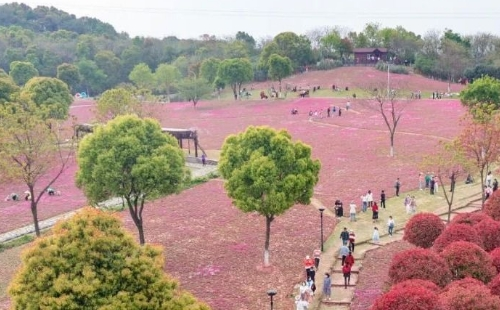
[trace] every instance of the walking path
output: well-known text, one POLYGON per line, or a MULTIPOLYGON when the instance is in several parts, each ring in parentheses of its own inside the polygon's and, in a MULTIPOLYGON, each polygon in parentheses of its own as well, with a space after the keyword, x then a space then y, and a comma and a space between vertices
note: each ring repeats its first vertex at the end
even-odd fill
MULTIPOLYGON (((32 234, 35 232, 34 226, 35 225, 31 224, 5 233, 0 234, 0 243, 7 242, 11 240, 16 239, 25 235, 32 234)), ((186 165, 191 171, 191 178, 197 178, 205 176, 217 170, 217 165, 209 165, 203 166, 203 165, 190 162, 187 162, 186 165)), ((56 224, 60 220, 67 219, 74 215, 79 210, 75 210, 70 212, 64 213, 42 221, 39 221, 39 225, 41 230, 45 230, 50 228, 56 224)), ((113 198, 99 204, 99 206, 109 208, 115 206, 122 205, 122 198, 113 198)))
MULTIPOLYGON (((410 217, 403 212, 397 213, 396 209, 404 209, 401 205, 397 206, 394 202, 399 203, 404 197, 394 197, 389 200, 387 204, 387 209, 381 209, 380 214, 380 222, 373 224, 371 218, 371 212, 362 213, 358 213, 356 222, 349 222, 348 218, 342 218, 326 243, 328 245, 326 250, 322 255, 319 267, 315 277, 319 280, 316 282, 317 289, 314 302, 311 306, 311 309, 322 310, 345 310, 349 309, 355 292, 359 274, 363 267, 363 260, 368 252, 380 248, 387 244, 403 239, 404 227, 407 221, 410 217), (352 269, 350 284, 345 290, 341 263, 341 259, 338 254, 338 249, 341 243, 339 237, 343 227, 354 230, 356 234, 357 240, 354 253, 355 263, 352 269), (330 272, 332 281, 332 297, 330 301, 322 300, 322 280, 324 272, 330 272), (386 221, 389 215, 394 216, 396 223, 396 230, 394 236, 390 237, 386 231, 386 221), (380 243, 376 244, 371 242, 371 234, 373 230, 373 225, 379 227, 380 235, 380 243)), ((471 212, 476 211, 481 209, 480 192, 471 193, 471 188, 461 194, 459 189, 457 188, 454 205, 451 217, 459 213, 471 212)), ((445 206, 432 210, 426 210, 423 206, 420 211, 427 211, 432 212, 438 215, 446 222, 448 208, 444 202, 445 206)), ((416 191, 415 194, 426 195, 431 199, 437 199, 442 197, 436 196, 430 197, 425 191, 416 191)), ((312 204, 319 208, 322 202, 313 199, 312 204)), ((334 217, 331 212, 325 213, 326 216, 334 217)), ((461 188, 466 188, 462 184, 461 188)), ((420 199, 423 200, 425 196, 420 199)))

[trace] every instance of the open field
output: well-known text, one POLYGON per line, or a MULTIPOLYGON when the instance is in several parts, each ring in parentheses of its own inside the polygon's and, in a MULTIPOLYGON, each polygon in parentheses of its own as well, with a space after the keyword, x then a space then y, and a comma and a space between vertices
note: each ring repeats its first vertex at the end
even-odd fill
MULTIPOLYGON (((345 106, 345 99, 321 98, 292 99, 275 101, 244 100, 240 102, 224 101, 199 102, 197 110, 190 103, 150 104, 149 108, 165 127, 194 128, 198 130, 201 146, 207 150, 219 150, 227 135, 241 131, 250 125, 264 125, 287 129, 294 139, 301 140, 311 145, 314 157, 322 161, 319 185, 315 189, 315 198, 332 210, 334 200, 341 199, 346 206, 351 199, 359 203, 359 196, 370 188, 377 198, 381 189, 385 189, 389 197, 393 195, 393 183, 398 176, 402 181, 402 191, 415 189, 418 184, 418 165, 423 155, 433 150, 439 140, 452 138, 458 131, 458 118, 465 112, 457 100, 418 100, 409 103, 396 134, 396 158, 389 157, 389 137, 381 117, 352 100, 352 110, 335 117, 310 120, 307 114, 311 110, 325 110, 329 105, 345 106), (291 108, 299 109, 299 115, 290 115, 291 108)), ((273 222, 271 240, 271 269, 263 270, 259 267, 263 258, 264 232, 264 219, 254 214, 243 214, 235 208, 225 194, 221 180, 215 180, 149 204, 145 212, 146 241, 165 246, 165 270, 180 279, 181 285, 216 309, 262 309, 269 303, 265 291, 271 287, 279 289, 276 301, 277 309, 289 309, 292 304, 293 287, 303 276, 302 259, 319 244, 319 213, 313 206, 297 206, 273 222)), ((55 186, 62 191, 62 196, 46 197, 40 205, 40 220, 48 217, 83 206, 86 200, 73 182, 75 162, 55 186)), ((29 206, 24 202, 0 202, 0 232, 32 223, 29 206)), ((92 101, 77 101, 71 110, 80 123, 92 121, 92 101)), ((5 195, 14 190, 21 193, 24 188, 14 185, 3 185, 0 189, 5 195)), ((325 220, 325 236, 333 230, 334 222, 325 220)), ((136 233, 127 213, 123 213, 125 224, 136 233)))

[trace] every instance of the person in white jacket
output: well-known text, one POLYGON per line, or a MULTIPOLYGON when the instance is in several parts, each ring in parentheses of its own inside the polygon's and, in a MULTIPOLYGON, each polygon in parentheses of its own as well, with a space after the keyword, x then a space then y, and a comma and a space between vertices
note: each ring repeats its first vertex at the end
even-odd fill
POLYGON ((351 222, 355 222, 356 220, 356 205, 353 200, 352 202, 351 200, 350 206, 349 204, 350 209, 349 214, 350 212, 350 220, 351 222))
POLYGON ((395 224, 394 220, 392 216, 389 216, 388 222, 387 223, 389 236, 391 236, 392 237, 395 225, 395 224))

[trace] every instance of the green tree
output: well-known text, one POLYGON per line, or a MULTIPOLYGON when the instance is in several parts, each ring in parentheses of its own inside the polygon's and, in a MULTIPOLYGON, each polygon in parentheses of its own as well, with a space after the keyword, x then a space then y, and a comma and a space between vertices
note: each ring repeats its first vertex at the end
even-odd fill
POLYGON ((184 77, 188 76, 189 66, 189 62, 186 56, 180 56, 171 64, 174 65, 180 71, 182 76, 184 77))
POLYGON ((148 65, 144 63, 139 63, 141 64, 136 65, 130 73, 129 76, 129 80, 133 82, 134 84, 140 88, 149 90, 153 88, 154 82, 154 76, 151 70, 148 65))
POLYGON ((167 101, 170 102, 170 94, 172 86, 181 78, 181 74, 179 70, 175 66, 168 64, 164 63, 159 65, 155 71, 154 76, 159 89, 167 91, 167 101))
POLYGON ((142 114, 140 102, 137 99, 132 93, 123 88, 114 88, 116 89, 111 89, 104 92, 97 101, 96 106, 97 117, 101 122, 105 122, 109 120, 113 119, 119 115, 134 114, 140 115, 142 114))
POLYGON ((4 103, 9 102, 13 99, 12 95, 17 93, 19 92, 19 88, 15 83, 10 76, 6 75, 2 76, 0 76, 0 104, 4 103))
POLYGON ((85 136, 79 145, 77 157, 79 168, 76 176, 77 184, 84 192, 90 203, 95 204, 113 197, 122 197, 127 205, 131 216, 138 230, 141 245, 145 243, 143 220, 143 210, 147 199, 174 193, 179 189, 186 176, 186 171, 184 163, 184 155, 175 138, 170 135, 163 133, 159 123, 151 119, 141 119, 136 116, 126 115, 117 117, 103 126, 99 126, 92 135, 85 136))
POLYGON ((9 74, 17 85, 21 86, 25 84, 30 79, 39 75, 38 71, 32 63, 28 62, 15 61, 10 64, 10 69, 9 74))
POLYGON ((218 75, 222 80, 231 85, 233 91, 234 99, 236 100, 238 99, 238 95, 241 91, 241 87, 244 82, 251 81, 253 77, 253 71, 251 63, 248 59, 240 58, 236 58, 234 59, 227 59, 222 61, 219 67, 218 75))
POLYGON ((438 65, 440 69, 447 78, 448 80, 448 92, 450 92, 450 84, 457 79, 462 76, 470 61, 470 56, 468 52, 464 46, 452 40, 446 39, 442 42, 441 48, 442 52, 439 58, 438 65))
POLYGON ((199 100, 204 98, 212 92, 213 88, 205 79, 201 78, 187 78, 179 82, 177 86, 180 94, 185 100, 191 100, 195 109, 199 100))
POLYGON ((283 78, 290 76, 293 70, 291 60, 287 57, 283 57, 276 54, 272 54, 269 59, 269 76, 274 80, 279 81, 279 91, 281 92, 282 87, 281 82, 283 78))
POLYGON ((86 208, 68 220, 60 222, 55 226, 50 235, 33 244, 23 255, 21 267, 9 287, 9 293, 13 301, 13 309, 100 309, 104 310, 121 309, 178 309, 209 310, 208 306, 199 302, 189 293, 181 290, 176 280, 163 272, 164 259, 161 251, 158 247, 148 246, 140 247, 121 225, 120 220, 113 215, 90 208, 86 208))
POLYGON ((38 207, 41 199, 46 192, 68 167, 69 160, 73 157, 74 151, 73 145, 65 143, 64 148, 62 138, 69 135, 62 132, 60 124, 53 120, 49 122, 44 117, 49 113, 42 110, 51 108, 44 105, 40 107, 29 101, 20 103, 12 103, 0 106, 0 139, 2 147, 0 151, 0 167, 2 172, 1 177, 3 182, 17 182, 21 181, 26 185, 30 195, 29 200, 36 235, 40 237, 40 229, 38 221, 38 207))
POLYGON ((65 63, 63 63, 57 67, 57 78, 61 80, 67 84, 70 90, 75 90, 75 89, 79 84, 81 80, 81 78, 78 67, 76 65, 65 63))
POLYGON ((59 119, 67 119, 70 105, 74 100, 66 83, 56 78, 44 77, 34 77, 26 83, 21 92, 21 97, 26 100, 30 100, 40 107, 47 107, 41 110, 46 113, 45 117, 59 119))
POLYGON ((468 107, 470 112, 476 120, 484 120, 488 121, 494 113, 496 113, 500 108, 500 80, 487 76, 475 80, 460 93, 460 98, 461 102, 464 106, 468 107))
POLYGON ((107 77, 105 73, 100 69, 94 61, 90 60, 83 59, 78 62, 77 65, 82 79, 81 86, 86 92, 89 97, 92 94, 99 94, 104 90, 104 86, 106 82, 107 77))
POLYGON ((201 64, 200 69, 200 77, 201 77, 207 80, 210 84, 214 84, 216 77, 217 79, 217 74, 221 61, 221 60, 214 58, 209 58, 204 60, 201 64))
POLYGON ((94 60, 97 65, 104 73, 107 77, 105 87, 107 89, 113 87, 120 82, 121 63, 120 60, 112 51, 107 50, 103 50, 96 53, 94 59, 94 60))
POLYGON ((219 169, 225 181, 225 188, 234 205, 244 212, 257 212, 266 218, 266 230, 264 260, 264 265, 269 265, 269 247, 271 224, 276 217, 284 213, 295 204, 309 204, 313 193, 313 189, 318 180, 320 161, 311 159, 311 148, 300 142, 293 142, 290 135, 285 130, 277 131, 268 127, 255 127, 251 126, 244 132, 237 135, 230 135, 223 144, 219 165, 219 169))
POLYGON ((277 54, 282 55, 280 51, 279 46, 273 41, 264 46, 264 47, 261 52, 258 64, 258 66, 261 70, 265 70, 266 74, 269 69, 268 64, 269 66, 269 59, 272 54, 277 54))
POLYGON ((306 36, 302 35, 298 35, 292 32, 284 32, 277 35, 273 40, 277 45, 279 51, 277 54, 288 57, 292 62, 295 68, 309 64, 313 61, 313 54, 310 40, 306 36))

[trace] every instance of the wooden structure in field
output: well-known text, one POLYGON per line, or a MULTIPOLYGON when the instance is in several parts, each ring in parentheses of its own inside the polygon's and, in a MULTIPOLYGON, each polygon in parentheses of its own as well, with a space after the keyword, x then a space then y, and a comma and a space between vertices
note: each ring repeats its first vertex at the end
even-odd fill
POLYGON ((182 150, 183 146, 183 140, 188 140, 188 151, 190 154, 190 145, 189 140, 193 140, 195 151, 195 157, 198 157, 198 150, 199 146, 201 148, 198 141, 197 131, 195 130, 188 129, 168 128, 162 128, 162 132, 164 133, 168 133, 175 137, 178 140, 179 146, 182 150))

